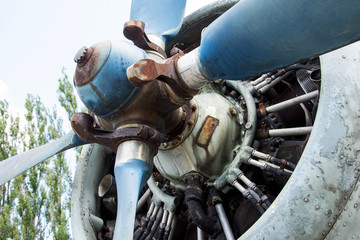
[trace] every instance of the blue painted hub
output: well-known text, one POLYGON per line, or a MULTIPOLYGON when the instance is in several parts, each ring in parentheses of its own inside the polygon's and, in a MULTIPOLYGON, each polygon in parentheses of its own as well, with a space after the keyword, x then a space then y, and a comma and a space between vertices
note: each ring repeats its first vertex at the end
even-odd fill
POLYGON ((110 117, 120 112, 126 104, 132 101, 139 89, 133 86, 128 80, 126 73, 127 68, 138 60, 147 58, 146 53, 141 49, 126 41, 105 41, 94 45, 88 51, 88 58, 84 64, 78 64, 74 79, 76 89, 80 98, 87 108, 98 116, 103 118, 110 117))

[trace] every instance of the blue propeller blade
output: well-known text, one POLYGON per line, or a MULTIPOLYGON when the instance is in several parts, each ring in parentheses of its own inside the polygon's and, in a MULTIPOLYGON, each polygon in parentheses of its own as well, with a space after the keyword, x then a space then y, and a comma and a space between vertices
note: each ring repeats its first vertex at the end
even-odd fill
POLYGON ((169 39, 175 36, 179 31, 181 27, 185 10, 186 0, 133 0, 132 3, 130 16, 130 20, 139 20, 145 22, 146 26, 144 31, 148 34, 154 34, 162 37, 164 41, 169 39))
POLYGON ((242 0, 207 27, 203 33, 199 50, 200 58, 200 70, 209 80, 222 79, 242 79, 285 66, 332 50, 360 39, 360 0, 346 0, 342 1, 334 0, 321 1, 305 0, 242 0))
POLYGON ((116 181, 118 201, 117 206, 117 215, 115 228, 114 233, 114 239, 133 239, 134 225, 137 203, 139 194, 142 187, 150 177, 152 172, 152 168, 150 164, 142 160, 138 159, 130 159, 127 161, 122 163, 116 162, 114 170, 115 177, 116 181))
POLYGON ((61 138, 46 144, 30 150, 18 155, 9 158, 0 162, 0 185, 1 185, 14 178, 22 173, 54 155, 69 149, 86 144, 72 131, 67 134, 61 138))

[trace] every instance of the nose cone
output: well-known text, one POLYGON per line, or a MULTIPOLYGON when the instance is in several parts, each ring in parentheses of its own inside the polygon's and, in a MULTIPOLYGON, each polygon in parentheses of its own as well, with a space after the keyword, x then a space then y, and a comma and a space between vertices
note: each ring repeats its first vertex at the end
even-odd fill
POLYGON ((143 58, 147 58, 145 52, 132 44, 124 41, 105 41, 96 44, 89 48, 83 47, 76 53, 75 60, 77 63, 74 79, 75 86, 80 98, 87 108, 98 116, 103 118, 110 117, 120 112, 123 107, 134 98, 138 89, 128 81, 126 73, 127 68, 135 62, 143 58))

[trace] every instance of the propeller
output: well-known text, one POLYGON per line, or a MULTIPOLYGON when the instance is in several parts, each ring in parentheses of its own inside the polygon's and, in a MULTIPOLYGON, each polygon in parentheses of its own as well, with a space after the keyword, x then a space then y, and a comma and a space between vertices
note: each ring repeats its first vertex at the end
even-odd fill
POLYGON ((145 143, 141 141, 131 140, 122 143, 118 146, 114 169, 117 191, 118 200, 117 203, 117 212, 116 223, 114 233, 114 239, 132 239, 133 237, 135 216, 139 193, 143 186, 150 177, 152 173, 152 168, 151 163, 154 156, 154 151, 145 143))
MULTIPOLYGON (((209 25, 202 33, 201 45, 178 62, 181 73, 186 70, 181 65, 187 66, 190 61, 197 72, 201 73, 203 80, 228 79, 242 79, 292 64, 301 60, 316 56, 356 41, 360 39, 360 25, 356 23, 360 22, 360 2, 355 0, 347 0, 340 3, 336 0, 320 1, 313 1, 309 0, 299 1, 293 0, 289 1, 279 0, 270 1, 264 0, 242 0, 209 25)), ((183 78, 187 79, 186 73, 182 73, 183 78)), ((190 78, 197 77, 191 74, 190 78)))
POLYGON ((130 20, 134 20, 141 21, 146 23, 146 33, 156 35, 162 38, 163 42, 167 41, 176 35, 179 31, 181 27, 185 10, 186 0, 155 0, 151 1, 145 0, 133 0, 132 3, 130 16, 130 20))
POLYGON ((79 138, 73 131, 72 131, 64 136, 56 140, 41 146, 35 148, 23 153, 9 158, 0 162, 0 185, 1 185, 14 178, 22 173, 38 164, 52 156, 72 148, 80 146, 86 144, 86 143, 79 138))

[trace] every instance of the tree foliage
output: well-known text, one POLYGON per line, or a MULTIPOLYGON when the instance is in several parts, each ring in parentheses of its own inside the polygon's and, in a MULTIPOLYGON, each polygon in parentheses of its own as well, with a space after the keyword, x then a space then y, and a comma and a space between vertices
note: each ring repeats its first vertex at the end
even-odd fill
MULTIPOLYGON (((0 187, 0 239, 70 239, 69 228, 71 176, 64 152, 53 157, 36 166, 0 187)), ((25 102, 25 107, 26 111, 24 124, 20 125, 19 117, 14 115, 9 109, 9 103, 5 100, 0 100, 0 161, 6 159, 19 153, 47 143, 64 135, 62 119, 58 116, 58 112, 56 108, 48 109, 42 102, 39 96, 28 95, 25 102)), ((61 105, 65 110, 69 118, 77 111, 77 104, 76 99, 73 93, 73 87, 69 82, 67 76, 63 70, 63 77, 58 80, 59 85, 58 90, 58 99, 61 105)), ((79 151, 74 154, 78 157, 79 151)))

